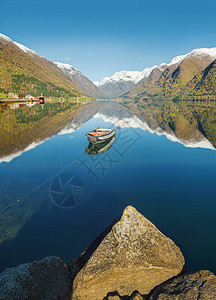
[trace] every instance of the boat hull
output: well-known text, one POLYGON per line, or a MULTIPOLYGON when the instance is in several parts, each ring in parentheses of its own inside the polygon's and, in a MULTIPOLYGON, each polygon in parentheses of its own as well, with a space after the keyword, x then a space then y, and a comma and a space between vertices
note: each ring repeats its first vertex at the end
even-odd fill
POLYGON ((116 139, 114 135, 111 139, 100 143, 95 144, 89 143, 88 147, 85 149, 86 153, 88 153, 90 155, 96 155, 101 154, 109 150, 112 146, 116 139))
POLYGON ((86 136, 89 142, 93 144, 98 143, 100 143, 106 141, 110 141, 108 140, 112 139, 113 136, 115 136, 116 130, 117 129, 112 129, 109 133, 99 136, 89 136, 87 133, 86 136))

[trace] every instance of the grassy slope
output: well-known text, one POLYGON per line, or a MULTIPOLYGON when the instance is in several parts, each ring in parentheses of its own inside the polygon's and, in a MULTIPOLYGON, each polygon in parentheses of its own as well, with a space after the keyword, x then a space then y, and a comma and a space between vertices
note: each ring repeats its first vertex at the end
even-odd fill
POLYGON ((215 99, 216 97, 216 60, 213 62, 206 68, 189 82, 180 94, 180 98, 183 98, 192 97, 196 99, 198 98, 207 99, 215 99))

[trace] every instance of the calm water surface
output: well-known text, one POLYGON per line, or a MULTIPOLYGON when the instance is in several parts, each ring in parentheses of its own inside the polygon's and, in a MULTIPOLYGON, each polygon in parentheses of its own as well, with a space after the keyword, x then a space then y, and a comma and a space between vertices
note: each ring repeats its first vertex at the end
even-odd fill
POLYGON ((117 131, 116 140, 113 145, 107 152, 93 156, 86 154, 85 149, 88 143, 84 135, 87 131, 95 127, 113 127, 114 123, 104 121, 104 118, 97 117, 89 120, 74 132, 57 135, 46 141, 32 150, 28 151, 8 162, 0 163, 0 180, 1 202, 12 203, 19 199, 17 203, 1 215, 2 239, 0 246, 0 262, 1 270, 9 267, 39 259, 51 255, 56 255, 69 262, 80 254, 96 235, 107 226, 112 219, 122 214, 122 210, 128 205, 132 205, 159 228, 166 235, 175 241, 182 251, 186 260, 186 264, 191 270, 206 269, 216 272, 216 220, 215 216, 216 212, 215 189, 216 151, 208 149, 184 147, 181 143, 171 141, 163 135, 159 136, 155 133, 148 132, 138 127, 123 127, 117 131), (64 195, 70 195, 70 188, 66 183, 70 177, 76 182, 77 189, 71 190, 72 198, 64 202, 64 195), (63 186, 57 187, 59 178, 63 186), (73 204, 74 197, 78 203, 73 204))

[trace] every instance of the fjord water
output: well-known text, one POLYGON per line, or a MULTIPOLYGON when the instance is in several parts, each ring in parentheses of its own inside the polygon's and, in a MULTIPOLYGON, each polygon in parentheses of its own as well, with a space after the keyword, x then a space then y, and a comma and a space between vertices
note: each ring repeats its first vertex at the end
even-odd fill
POLYGON ((25 152, 8 162, 1 162, 0 167, 0 178, 1 200, 7 208, 9 203, 15 204, 0 216, 1 225, 0 264, 1 270, 19 264, 41 259, 46 256, 57 255, 68 263, 79 255, 100 232, 116 217, 121 215, 124 208, 128 205, 132 205, 140 212, 151 221, 166 235, 175 241, 182 251, 186 260, 186 264, 191 270, 206 269, 216 272, 216 240, 215 236, 216 226, 215 176, 216 164, 216 153, 213 146, 206 141, 200 144, 207 148, 193 148, 193 142, 186 148, 182 142, 168 140, 166 135, 151 131, 145 123, 141 126, 139 122, 135 123, 133 116, 124 118, 120 109, 113 118, 100 113, 77 126, 69 126, 59 134, 52 137, 31 150, 25 152), (98 155, 89 155, 85 152, 88 142, 84 135, 89 130, 98 126, 110 128, 121 124, 121 129, 117 130, 115 142, 108 151, 98 155), (76 190, 78 202, 73 205, 71 201, 65 206, 58 202, 52 193, 55 188, 56 178, 60 178, 63 184, 69 178, 75 178, 80 189, 76 190))

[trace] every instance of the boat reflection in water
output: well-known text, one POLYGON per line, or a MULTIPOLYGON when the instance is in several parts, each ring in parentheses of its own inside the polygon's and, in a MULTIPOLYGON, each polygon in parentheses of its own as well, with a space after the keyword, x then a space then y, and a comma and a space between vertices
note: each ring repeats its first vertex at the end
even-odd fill
POLYGON ((114 143, 116 139, 116 138, 114 135, 112 138, 103 142, 97 143, 96 144, 90 143, 89 144, 86 148, 85 151, 90 155, 97 155, 103 153, 107 151, 111 148, 114 143))

